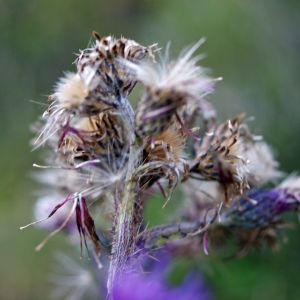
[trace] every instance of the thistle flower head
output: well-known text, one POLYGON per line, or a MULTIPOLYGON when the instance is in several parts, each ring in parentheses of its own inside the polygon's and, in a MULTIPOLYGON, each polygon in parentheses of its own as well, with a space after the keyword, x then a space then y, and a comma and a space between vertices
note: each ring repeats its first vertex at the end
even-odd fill
POLYGON ((127 97, 136 83, 131 74, 131 69, 122 60, 130 60, 134 65, 145 57, 149 57, 154 58, 153 46, 145 47, 140 45, 134 41, 123 38, 117 40, 110 36, 102 38, 97 33, 93 33, 97 40, 93 46, 81 52, 75 62, 77 66, 77 74, 73 73, 66 73, 65 77, 61 78, 55 88, 55 91, 49 98, 52 102, 44 114, 48 119, 37 140, 43 138, 40 144, 47 140, 63 126, 69 123, 71 118, 75 116, 79 117, 96 115, 107 109, 117 109, 122 107, 122 99, 127 97))
POLYGON ((101 38, 100 35, 94 32, 94 36, 96 37, 96 43, 91 47, 81 52, 75 63, 76 63, 79 74, 89 74, 92 78, 91 80, 97 85, 93 92, 93 96, 95 97, 95 101, 91 99, 86 103, 91 105, 95 102, 101 100, 107 104, 113 106, 117 105, 115 99, 121 97, 127 97, 135 85, 131 71, 121 60, 128 60, 133 63, 137 63, 146 57, 150 57, 154 60, 154 53, 152 49, 155 45, 147 47, 142 46, 132 40, 129 40, 125 38, 117 39, 111 36, 101 38))
POLYGON ((226 223, 227 221, 237 227, 250 229, 255 228, 257 229, 267 227, 270 225, 276 224, 276 220, 278 219, 278 215, 283 211, 281 207, 283 203, 281 197, 281 192, 275 188, 270 190, 254 190, 246 196, 251 199, 255 199, 256 203, 252 203, 246 198, 242 198, 237 202, 233 203, 230 209, 226 210, 222 216, 224 217, 223 222, 226 223))
POLYGON ((137 107, 135 119, 136 131, 137 135, 143 137, 149 135, 154 136, 165 130, 179 108, 189 103, 196 103, 199 108, 202 97, 213 91, 213 80, 206 76, 202 68, 195 64, 200 58, 199 56, 194 58, 192 56, 196 50, 204 41, 201 40, 189 49, 183 52, 175 62, 169 62, 166 54, 165 60, 159 65, 142 64, 138 65, 131 65, 136 77, 136 80, 141 82, 145 87, 145 91, 137 107))
POLYGON ((245 189, 249 189, 252 186, 261 186, 282 176, 282 173, 277 170, 278 163, 274 159, 269 146, 261 140, 261 137, 252 135, 247 125, 243 122, 244 114, 241 114, 236 117, 222 124, 211 132, 204 135, 201 140, 195 142, 194 147, 197 155, 192 165, 191 172, 198 174, 205 180, 216 180, 222 185, 225 192, 225 202, 228 203, 237 196, 242 195, 245 189))
POLYGON ((114 160, 110 162, 117 164, 117 159, 118 161, 123 154, 125 157, 128 150, 128 140, 124 133, 124 129, 121 124, 117 121, 117 116, 110 111, 107 110, 95 116, 82 118, 71 127, 71 126, 66 127, 64 131, 61 135, 60 140, 56 142, 59 146, 59 152, 64 160, 66 159, 70 162, 91 160, 100 158, 107 163, 110 156, 114 156, 114 160))
POLYGON ((299 212, 300 204, 300 184, 299 177, 292 176, 276 187, 272 189, 256 189, 251 191, 237 202, 231 203, 230 207, 222 212, 220 216, 221 221, 210 228, 208 232, 208 241, 213 244, 220 241, 220 233, 228 236, 232 236, 235 241, 241 248, 239 255, 243 255, 250 251, 253 246, 260 247, 265 243, 274 248, 278 248, 278 238, 282 228, 286 227, 282 214, 286 212, 299 212))

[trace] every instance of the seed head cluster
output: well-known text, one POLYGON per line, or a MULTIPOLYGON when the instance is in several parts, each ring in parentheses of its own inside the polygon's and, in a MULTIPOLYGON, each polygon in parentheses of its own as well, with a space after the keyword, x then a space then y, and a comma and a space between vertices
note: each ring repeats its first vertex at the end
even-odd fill
POLYGON ((132 40, 124 38, 117 39, 112 36, 101 37, 94 32, 95 41, 86 49, 79 52, 75 61, 77 72, 66 72, 55 86, 53 94, 48 97, 51 103, 36 126, 37 137, 34 143, 36 149, 43 144, 47 146, 46 166, 36 166, 43 169, 36 178, 48 186, 38 203, 36 213, 43 222, 43 228, 47 228, 47 219, 51 218, 50 235, 37 248, 41 248, 48 239, 61 230, 73 235, 78 230, 80 245, 85 247, 89 256, 93 256, 99 267, 108 260, 107 298, 113 299, 114 289, 122 283, 122 275, 134 272, 133 266, 138 258, 154 252, 156 248, 166 247, 175 255, 200 255, 202 246, 205 253, 224 244, 231 237, 244 255, 252 247, 265 243, 276 244, 278 228, 282 225, 281 212, 299 210, 299 198, 300 182, 296 176, 276 187, 265 189, 266 184, 276 184, 284 175, 278 168, 271 149, 262 137, 251 133, 250 119, 241 114, 219 123, 216 112, 208 98, 221 78, 210 78, 203 67, 198 65, 201 56, 195 55, 203 40, 183 50, 176 60, 169 60, 168 47, 164 54, 155 45, 143 46, 132 40), (162 207, 169 201, 181 201, 181 208, 174 213, 173 222, 148 228, 145 223, 144 211, 152 193, 161 193, 166 199, 162 207), (128 98, 138 82, 144 88, 136 109, 133 108, 128 98), (176 186, 181 183, 184 196, 181 200, 171 199, 176 186))

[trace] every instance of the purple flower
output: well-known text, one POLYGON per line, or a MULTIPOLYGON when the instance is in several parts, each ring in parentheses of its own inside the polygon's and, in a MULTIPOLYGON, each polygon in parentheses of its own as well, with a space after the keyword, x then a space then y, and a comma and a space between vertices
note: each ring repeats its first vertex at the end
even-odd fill
POLYGON ((113 290, 113 300, 123 300, 127 299, 134 300, 171 300, 175 299, 180 300, 197 300, 201 299, 205 300, 212 299, 212 295, 209 289, 204 285, 203 280, 196 272, 189 272, 181 283, 177 286, 172 287, 166 280, 167 267, 169 266, 170 257, 164 255, 159 257, 159 261, 155 260, 150 268, 147 272, 143 272, 124 274, 121 281, 113 290))
MULTIPOLYGON (((273 249, 278 249, 280 239, 283 235, 282 229, 286 226, 282 214, 286 212, 299 212, 300 204, 300 178, 293 175, 288 178, 275 188, 271 189, 254 189, 237 201, 231 203, 230 207, 221 213, 221 221, 215 224, 209 229, 206 237, 208 238, 208 244, 213 245, 224 245, 227 239, 231 237, 240 250, 235 257, 246 255, 252 248, 262 248, 265 244, 273 249)), ((203 245, 207 249, 207 243, 203 245)))
POLYGON ((265 228, 277 224, 281 223, 280 215, 285 212, 289 211, 293 211, 299 208, 300 204, 299 196, 296 190, 282 189, 280 186, 276 188, 268 190, 252 190, 247 196, 247 198, 243 198, 232 204, 230 208, 224 212, 223 216, 226 223, 228 222, 232 225, 240 228, 253 229, 265 228), (249 200, 249 198, 255 200, 256 204, 249 200))

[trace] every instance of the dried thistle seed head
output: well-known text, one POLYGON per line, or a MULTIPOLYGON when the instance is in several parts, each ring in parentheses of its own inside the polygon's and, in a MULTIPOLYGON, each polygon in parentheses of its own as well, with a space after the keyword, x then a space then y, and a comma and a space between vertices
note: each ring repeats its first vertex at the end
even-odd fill
POLYGON ((194 146, 196 154, 196 157, 192 169, 193 172, 199 172, 204 178, 212 180, 218 180, 219 176, 217 168, 213 163, 218 161, 217 157, 220 156, 220 160, 223 157, 227 157, 227 160, 233 160, 232 163, 236 160, 240 160, 240 157, 242 157, 243 151, 241 144, 241 137, 239 131, 240 122, 244 115, 240 115, 235 118, 227 121, 219 126, 212 132, 205 134, 200 141, 195 142, 194 146))
POLYGON ((154 137, 149 136, 145 138, 143 149, 143 166, 141 166, 143 173, 142 177, 140 179, 140 185, 143 189, 151 187, 156 182, 162 178, 168 179, 168 190, 172 193, 178 182, 186 180, 188 177, 188 172, 189 168, 187 164, 184 160, 184 149, 187 137, 186 133, 175 119, 163 132, 154 137))
POLYGON ((60 153, 64 155, 69 162, 76 160, 76 161, 80 160, 85 161, 91 159, 102 159, 107 160, 109 155, 113 154, 116 160, 122 156, 127 152, 128 145, 122 126, 118 123, 116 115, 110 112, 110 110, 106 110, 100 114, 80 119, 78 123, 74 125, 74 128, 69 128, 61 144, 60 153))
POLYGON ((176 62, 168 62, 168 53, 160 65, 153 65, 142 63, 138 65, 130 65, 136 75, 136 80, 140 81, 145 87, 144 93, 138 105, 135 118, 136 124, 136 134, 141 137, 149 135, 154 136, 165 130, 175 113, 185 104, 194 103, 198 104, 202 97, 213 91, 213 81, 206 76, 202 68, 194 64, 201 58, 198 56, 192 59, 192 56, 198 47, 202 44, 203 40, 201 40, 192 47, 182 52, 176 62))
POLYGON ((246 124, 241 124, 241 121, 244 115, 242 114, 222 124, 212 133, 205 135, 202 140, 195 143, 195 148, 197 155, 191 168, 191 172, 199 173, 205 179, 218 181, 223 185, 225 192, 225 200, 227 205, 231 199, 237 195, 242 194, 244 189, 248 187, 248 183, 247 179, 249 172, 247 165, 248 161, 245 155, 244 139, 240 131, 241 128, 245 128, 246 124))
POLYGON ((108 106, 103 99, 110 99, 109 91, 96 90, 103 83, 98 82, 98 78, 95 78, 95 70, 87 67, 84 73, 66 73, 65 77, 61 78, 55 88, 55 92, 48 98, 53 101, 47 112, 49 113, 56 114, 62 111, 65 111, 69 114, 76 114, 82 116, 96 114, 112 106, 108 106))
POLYGON ((95 88, 94 82, 87 76, 89 74, 77 74, 69 72, 71 73, 66 73, 65 77, 61 78, 59 82, 56 84, 55 91, 49 98, 52 102, 46 111, 44 112, 43 117, 47 117, 46 123, 41 130, 39 135, 35 143, 40 142, 38 146, 51 138, 59 132, 60 132, 62 127, 69 126, 70 122, 74 122, 74 118, 80 118, 89 115, 97 114, 102 111, 108 108, 108 105, 101 101, 96 101, 94 92, 95 88))
POLYGON ((130 61, 133 63, 137 63, 146 57, 150 57, 154 59, 154 52, 152 48, 154 45, 147 47, 142 46, 132 40, 129 40, 125 38, 117 39, 111 36, 101 38, 98 33, 93 33, 96 38, 96 42, 92 47, 80 52, 81 53, 75 62, 76 63, 79 74, 91 73, 92 80, 95 84, 94 97, 103 101, 107 104, 114 106, 118 104, 114 101, 120 97, 120 96, 127 97, 133 88, 136 82, 133 80, 132 71, 125 65, 124 60, 130 61))
POLYGON ((129 94, 135 85, 135 81, 133 80, 132 71, 124 62, 124 59, 136 64, 145 57, 153 57, 154 53, 152 46, 148 47, 144 47, 131 40, 124 39, 124 38, 117 40, 110 36, 101 39, 99 35, 95 33, 97 39, 96 44, 92 47, 82 51, 76 61, 78 73, 67 73, 66 76, 59 81, 55 88, 55 92, 48 98, 53 101, 44 114, 48 119, 37 140, 43 139, 38 146, 48 139, 59 130, 61 126, 67 126, 73 116, 78 116, 80 117, 96 115, 109 108, 125 109, 124 119, 128 118, 128 113, 132 109, 126 101, 125 97, 129 94))

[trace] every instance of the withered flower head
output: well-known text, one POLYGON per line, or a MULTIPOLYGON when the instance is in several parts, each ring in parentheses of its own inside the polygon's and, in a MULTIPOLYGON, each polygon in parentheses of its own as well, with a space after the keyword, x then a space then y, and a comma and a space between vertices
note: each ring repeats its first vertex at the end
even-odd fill
MULTIPOLYGON (((200 141, 196 141, 194 145, 196 156, 191 171, 192 172, 200 175, 200 179, 217 181, 223 186, 225 194, 225 201, 227 205, 231 199, 232 199, 239 195, 243 194, 244 189, 249 187, 248 178, 252 176, 248 166, 251 165, 251 161, 248 159, 247 155, 256 144, 257 137, 250 134, 247 125, 242 122, 245 114, 241 114, 234 118, 225 122, 211 132, 204 135, 200 141)), ((252 163, 255 164, 257 163, 254 159, 252 163)))
POLYGON ((155 45, 147 47, 142 46, 134 41, 125 38, 117 39, 111 36, 101 38, 98 33, 93 33, 96 38, 96 43, 91 47, 81 52, 75 63, 76 63, 79 74, 88 74, 94 84, 94 89, 90 91, 89 97, 86 100, 85 105, 88 110, 93 106, 97 107, 97 102, 101 102, 110 107, 115 107, 120 99, 120 97, 127 97, 130 93, 135 85, 131 71, 124 62, 125 59, 135 64, 139 62, 146 57, 150 57, 154 60, 154 51, 151 50, 155 45))
POLYGON ((57 84, 54 92, 49 98, 52 102, 49 107, 45 112, 43 116, 48 118, 46 124, 42 130, 37 140, 43 139, 39 145, 49 138, 59 130, 60 126, 65 126, 74 116, 80 117, 96 115, 109 108, 114 109, 124 108, 124 100, 129 94, 137 82, 133 79, 132 70, 123 61, 129 61, 133 64, 140 62, 143 58, 148 57, 154 59, 154 51, 151 50, 155 45, 147 47, 142 46, 134 41, 123 38, 117 39, 111 36, 101 38, 97 33, 93 33, 96 38, 96 43, 89 48, 81 52, 75 62, 77 66, 77 73, 68 72, 57 84))
POLYGON ((136 76, 136 80, 141 82, 145 86, 145 90, 136 110, 135 120, 136 124, 135 130, 138 136, 143 137, 149 135, 154 136, 159 134, 165 130, 180 107, 188 103, 199 103, 205 95, 212 92, 213 88, 213 80, 209 78, 205 75, 204 70, 199 66, 195 66, 201 56, 191 57, 204 40, 201 40, 189 49, 185 50, 176 61, 169 61, 167 55, 161 63, 153 65, 143 63, 139 65, 131 65, 136 76))
POLYGON ((127 140, 121 124, 117 121, 117 116, 109 110, 106 110, 95 116, 81 118, 78 122, 72 126, 65 127, 65 131, 58 142, 59 153, 70 163, 81 161, 91 160, 100 158, 107 160, 110 155, 114 155, 116 160, 127 151, 127 140))

